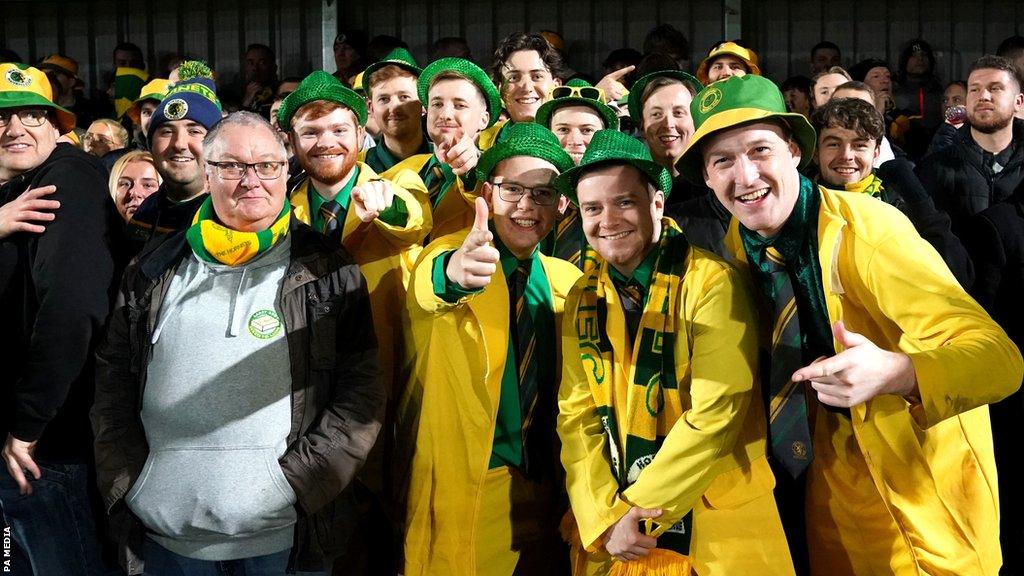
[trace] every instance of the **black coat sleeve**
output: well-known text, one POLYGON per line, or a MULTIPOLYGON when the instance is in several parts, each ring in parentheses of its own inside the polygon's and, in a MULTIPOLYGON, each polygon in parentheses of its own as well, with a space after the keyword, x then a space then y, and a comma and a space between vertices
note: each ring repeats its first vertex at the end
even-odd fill
POLYGON ((1003 272, 1007 264, 1007 256, 1000 232, 990 218, 983 212, 971 218, 965 236, 975 267, 975 281, 971 291, 972 296, 991 314, 997 315, 997 298, 1003 279, 1003 272))

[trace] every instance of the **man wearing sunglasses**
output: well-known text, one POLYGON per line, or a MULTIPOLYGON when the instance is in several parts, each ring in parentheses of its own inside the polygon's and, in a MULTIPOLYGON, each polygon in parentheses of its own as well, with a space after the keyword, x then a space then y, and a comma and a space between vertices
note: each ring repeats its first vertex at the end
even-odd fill
POLYGON ((98 160, 70 144, 58 143, 57 138, 75 127, 75 115, 52 102, 52 90, 46 75, 36 68, 10 63, 0 65, 0 308, 6 317, 5 344, 0 350, 4 374, 0 394, 0 438, 3 442, 3 463, 0 467, 0 511, 11 527, 10 535, 21 554, 15 554, 13 570, 32 565, 37 574, 103 574, 87 485, 92 473, 91 432, 87 416, 94 383, 92 354, 108 312, 117 267, 112 252, 118 217, 106 193, 106 172, 98 160))
POLYGON ((287 199, 287 156, 281 136, 261 117, 248 111, 228 115, 204 138, 204 180, 208 191, 189 228, 158 239, 127 269, 105 344, 98 353, 98 383, 93 411, 99 487, 110 507, 127 573, 163 575, 225 573, 285 574, 286 569, 322 574, 334 555, 342 551, 356 516, 349 497, 340 497, 359 471, 377 437, 385 400, 366 284, 354 260, 299 220, 287 199))
POLYGON ((507 138, 484 153, 476 170, 484 195, 476 200, 473 227, 438 239, 426 247, 413 272, 408 301, 416 353, 412 377, 400 403, 399 426, 403 465, 409 464, 405 529, 405 575, 528 575, 568 574, 568 551, 557 530, 565 508, 554 427, 555 399, 560 363, 556 344, 563 299, 580 272, 568 263, 542 255, 537 248, 553 227, 557 213, 567 200, 552 186, 556 175, 574 165, 550 131, 534 123, 517 123, 508 129, 507 138))

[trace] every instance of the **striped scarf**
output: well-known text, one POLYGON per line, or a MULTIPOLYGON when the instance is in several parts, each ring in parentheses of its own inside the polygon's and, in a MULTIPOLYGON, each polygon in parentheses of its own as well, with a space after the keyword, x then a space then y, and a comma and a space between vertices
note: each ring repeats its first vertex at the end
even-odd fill
POLYGON ((193 218, 192 224, 186 232, 186 238, 196 256, 209 263, 219 263, 231 266, 237 266, 246 263, 269 249, 288 232, 291 208, 286 198, 282 209, 272 225, 268 229, 256 232, 242 232, 224 226, 216 222, 211 196, 207 196, 193 218))

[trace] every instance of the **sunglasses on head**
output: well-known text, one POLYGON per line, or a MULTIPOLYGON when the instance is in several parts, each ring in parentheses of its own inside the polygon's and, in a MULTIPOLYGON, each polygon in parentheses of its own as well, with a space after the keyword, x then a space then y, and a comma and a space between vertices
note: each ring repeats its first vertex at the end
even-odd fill
POLYGON ((604 91, 595 87, 585 86, 557 86, 549 91, 549 98, 553 99, 569 97, 577 97, 604 102, 604 91))

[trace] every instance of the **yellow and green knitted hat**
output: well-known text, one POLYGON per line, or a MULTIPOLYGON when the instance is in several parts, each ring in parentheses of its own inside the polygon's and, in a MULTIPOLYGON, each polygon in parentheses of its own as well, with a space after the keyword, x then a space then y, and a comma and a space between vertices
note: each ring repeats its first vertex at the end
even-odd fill
POLYGON ((702 142, 713 133, 747 123, 776 119, 783 121, 789 126, 802 154, 799 168, 804 169, 811 161, 816 144, 816 132, 806 118, 801 114, 787 112, 783 97, 777 86, 769 79, 756 75, 732 76, 708 86, 695 96, 689 108, 694 121, 695 131, 684 151, 676 161, 676 167, 682 175, 690 181, 699 184, 703 182, 702 171, 703 162, 701 150, 702 142))
POLYGON ((568 81, 565 85, 554 88, 552 92, 553 97, 542 105, 536 113, 535 122, 551 129, 551 118, 558 109, 568 106, 585 106, 594 110, 602 120, 606 129, 618 129, 619 123, 618 114, 597 97, 596 89, 591 83, 579 78, 575 78, 568 81), (575 95, 580 91, 571 89, 590 88, 595 92, 591 98, 582 94, 575 95), (558 92, 568 92, 569 94, 560 96, 558 92))
POLYGON ((631 88, 627 98, 628 111, 631 118, 637 126, 642 125, 643 101, 644 92, 650 82, 660 77, 670 78, 678 80, 689 86, 693 89, 693 93, 697 93, 703 88, 703 84, 695 77, 683 71, 670 69, 655 71, 647 74, 635 81, 631 88))
POLYGON ((55 124, 62 134, 72 130, 76 124, 76 116, 71 112, 53 102, 52 88, 44 72, 34 67, 18 63, 5 63, 0 65, 0 109, 11 108, 31 107, 35 106, 49 108, 55 111, 55 124))
POLYGON ((408 71, 419 77, 422 73, 422 69, 418 67, 414 59, 407 49, 399 47, 394 49, 386 55, 383 60, 370 64, 364 71, 362 77, 362 88, 363 92, 369 95, 370 81, 374 73, 378 70, 386 66, 393 65, 408 71))
POLYGON ((573 167, 556 178, 555 185, 561 193, 578 206, 579 202, 576 193, 576 185, 583 174, 597 166, 625 164, 635 166, 667 199, 672 189, 672 177, 666 169, 653 161, 648 148, 640 140, 617 130, 608 129, 595 132, 578 166, 573 167))
POLYGON ((346 87, 335 77, 322 70, 317 70, 308 75, 299 85, 297 89, 284 99, 278 112, 277 119, 279 126, 286 131, 290 131, 292 119, 296 111, 304 105, 308 103, 320 100, 334 102, 347 107, 354 112, 360 125, 365 125, 367 118, 367 110, 365 100, 354 91, 346 87))
POLYGON ((489 115, 488 128, 499 119, 502 107, 501 97, 496 87, 487 75, 479 66, 468 60, 455 57, 446 57, 434 61, 423 70, 418 79, 417 88, 420 101, 424 106, 428 106, 429 89, 438 75, 448 72, 461 76, 473 83, 483 95, 486 102, 489 115))
POLYGON ((572 158, 564 151, 554 134, 546 128, 533 122, 513 123, 507 127, 503 139, 484 152, 479 161, 476 170, 478 181, 485 181, 489 179, 495 167, 503 160, 518 156, 527 156, 541 159, 550 162, 560 173, 566 171, 574 165, 572 158))

